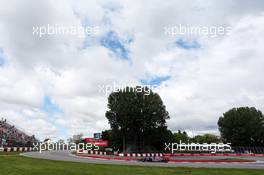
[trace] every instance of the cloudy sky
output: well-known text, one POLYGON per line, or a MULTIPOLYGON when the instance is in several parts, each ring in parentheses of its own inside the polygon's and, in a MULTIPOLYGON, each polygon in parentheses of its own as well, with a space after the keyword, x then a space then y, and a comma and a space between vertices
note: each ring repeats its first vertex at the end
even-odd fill
POLYGON ((233 107, 244 106, 254 106, 264 112, 264 83, 263 79, 264 67, 264 2, 260 0, 233 0, 212 1, 208 0, 174 0, 170 1, 158 0, 109 1, 101 0, 38 1, 32 0, 0 0, 0 115, 28 133, 34 134, 41 139, 48 137, 56 139, 61 138, 66 138, 73 134, 80 133, 90 136, 94 133, 109 128, 105 115, 107 100, 107 95, 98 88, 115 85, 155 85, 159 86, 158 92, 166 106, 171 118, 168 122, 169 128, 173 131, 180 129, 187 130, 190 134, 209 133, 217 133, 217 120, 224 112, 233 107), (205 34, 173 34, 167 30, 179 25, 193 27, 208 28, 218 27, 229 28, 229 31, 213 37, 205 34), (40 35, 40 29, 48 26, 72 29, 89 29, 89 32, 67 33, 53 33, 40 35))

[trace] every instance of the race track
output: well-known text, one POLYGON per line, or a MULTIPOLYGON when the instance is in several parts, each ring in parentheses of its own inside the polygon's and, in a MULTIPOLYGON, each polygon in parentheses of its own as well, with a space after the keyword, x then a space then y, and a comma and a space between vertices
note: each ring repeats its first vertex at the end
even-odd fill
MULTIPOLYGON (((77 162, 86 163, 103 164, 124 165, 129 165, 146 166, 150 166, 171 167, 194 167, 215 168, 238 168, 259 169, 264 169, 264 158, 252 157, 250 157, 251 161, 252 159, 257 160, 257 162, 237 163, 217 163, 213 162, 207 163, 189 163, 184 162, 170 163, 164 163, 142 162, 133 161, 115 160, 108 160, 89 158, 79 157, 74 155, 67 151, 48 151, 46 152, 41 152, 43 153, 36 152, 32 152, 22 153, 21 155, 28 157, 35 158, 64 161, 77 162)), ((185 157, 185 159, 192 159, 195 157, 185 157)), ((206 158, 210 159, 212 158, 208 157, 206 158)))

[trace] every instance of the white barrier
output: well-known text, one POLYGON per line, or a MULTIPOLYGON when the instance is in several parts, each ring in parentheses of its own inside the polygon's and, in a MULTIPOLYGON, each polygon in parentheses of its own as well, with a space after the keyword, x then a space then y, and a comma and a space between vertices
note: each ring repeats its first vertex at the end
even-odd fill
MULTIPOLYGON (((114 156, 125 157, 155 157, 155 156, 159 157, 163 157, 163 153, 118 153, 113 155, 116 155, 114 156)), ((80 154, 85 154, 100 155, 107 155, 107 152, 95 151, 79 150, 77 150, 77 153, 80 154)))

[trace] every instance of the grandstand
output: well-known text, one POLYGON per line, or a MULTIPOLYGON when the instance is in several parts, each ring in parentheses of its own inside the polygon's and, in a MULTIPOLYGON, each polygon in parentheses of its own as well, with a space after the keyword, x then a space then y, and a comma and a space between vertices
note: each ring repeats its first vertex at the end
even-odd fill
POLYGON ((17 128, 13 125, 9 123, 8 123, 6 119, 1 118, 0 123, 0 147, 28 147, 32 146, 33 142, 34 142, 38 141, 36 140, 34 135, 31 136, 27 134, 20 129, 17 128))

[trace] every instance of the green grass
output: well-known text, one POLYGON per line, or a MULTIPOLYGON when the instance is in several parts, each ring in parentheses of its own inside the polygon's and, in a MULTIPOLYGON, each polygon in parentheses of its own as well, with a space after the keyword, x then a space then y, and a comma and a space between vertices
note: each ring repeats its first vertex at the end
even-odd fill
POLYGON ((0 156, 0 175, 184 175, 188 174, 193 175, 231 175, 264 175, 264 170, 257 170, 235 169, 216 169, 194 168, 168 168, 152 167, 130 166, 104 165, 98 165, 83 163, 76 163, 70 162, 56 161, 37 159, 29 158, 17 155, 11 156, 0 156))
POLYGON ((17 155, 23 152, 0 152, 0 156, 3 155, 17 155))
POLYGON ((228 158, 224 158, 219 160, 231 161, 244 162, 255 162, 255 160, 244 159, 232 157, 228 158))

